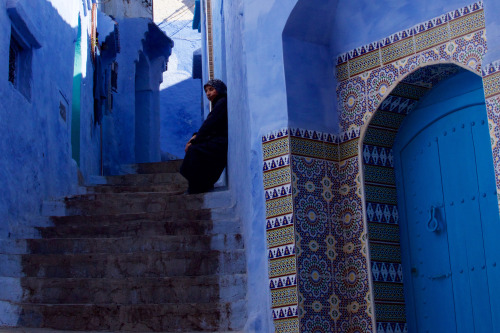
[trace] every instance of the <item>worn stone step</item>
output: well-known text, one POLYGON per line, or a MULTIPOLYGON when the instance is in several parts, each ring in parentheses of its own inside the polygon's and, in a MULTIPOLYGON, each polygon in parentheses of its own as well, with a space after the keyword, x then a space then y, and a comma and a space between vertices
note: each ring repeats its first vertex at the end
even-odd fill
POLYGON ((239 249, 243 249, 243 242, 240 234, 216 234, 214 235, 192 235, 170 236, 130 237, 108 238, 62 238, 40 239, 31 239, 11 241, 12 246, 3 246, 5 241, 0 240, 0 248, 11 249, 16 249, 20 252, 9 252, 12 254, 64 254, 87 253, 118 253, 149 252, 158 251, 162 252, 171 251, 198 251, 239 249))
MULTIPOLYGON (((173 221, 196 220, 208 220, 212 219, 212 211, 209 209, 198 209, 196 210, 191 210, 187 211, 183 210, 172 210, 164 212, 146 212, 126 214, 119 214, 85 215, 52 216, 50 218, 55 226, 66 225, 70 225, 82 223, 91 224, 102 224, 106 223, 119 224, 136 221, 163 221, 168 222, 173 221)), ((232 216, 232 211, 225 215, 232 216)))
POLYGON ((196 331, 228 331, 241 329, 242 323, 236 314, 241 312, 242 302, 235 303, 170 304, 138 305, 121 305, 117 304, 101 305, 60 305, 38 304, 21 304, 22 311, 19 321, 19 325, 27 327, 36 327, 83 331, 88 330, 102 330, 135 332, 196 331))
POLYGON ((143 220, 123 222, 118 220, 99 223, 94 221, 88 223, 84 220, 79 220, 63 225, 59 225, 52 227, 39 227, 38 229, 42 238, 105 238, 132 237, 148 237, 174 235, 203 235, 226 234, 239 234, 241 231, 241 226, 239 220, 221 220, 217 221, 205 220, 191 220, 169 221, 165 222, 159 221, 151 221, 143 220))
POLYGON ((145 163, 133 164, 129 166, 135 173, 140 174, 145 174, 168 173, 176 173, 180 172, 180 170, 183 160, 179 159, 180 160, 174 160, 162 162, 145 163))
POLYGON ((130 174, 110 176, 105 177, 107 184, 112 185, 145 186, 143 185, 160 184, 182 184, 187 187, 188 182, 181 174, 177 173, 156 173, 152 174, 130 174))
MULTIPOLYGON (((37 328, 15 327, 0 327, 0 333, 75 333, 75 331, 62 330, 58 330, 49 328, 37 328)), ((201 332, 210 333, 244 333, 244 331, 237 330, 227 331, 194 331, 188 330, 190 331, 184 331, 184 333, 197 333, 201 332)), ((91 331, 85 330, 87 331, 79 331, 82 333, 117 333, 115 332, 101 330, 97 331, 93 330, 91 331)), ((177 333, 180 331, 164 331, 161 333, 177 333)))
MULTIPOLYGON (((48 328, 37 328, 15 327, 6 327, 8 326, 2 327, 0 325, 0 333, 75 333, 75 331, 61 330, 52 329, 48 328)), ((235 330, 229 331, 194 331, 188 330, 190 331, 184 331, 184 333, 197 333, 201 332, 210 333, 244 333, 244 331, 235 330)), ((113 332, 109 331, 105 331, 101 330, 97 331, 94 330, 90 331, 79 331, 82 333, 116 333, 116 331, 113 332)), ((161 333, 177 333, 180 331, 164 331, 161 333)))
POLYGON ((114 214, 125 214, 147 212, 163 212, 172 209, 186 210, 203 208, 203 197, 192 197, 176 195, 170 195, 166 193, 99 193, 95 194, 88 194, 65 198, 66 208, 67 215, 91 215, 114 214))
MULTIPOLYGON (((192 195, 174 195, 167 193, 149 193, 139 192, 137 193, 99 193, 79 195, 71 197, 65 198, 66 210, 67 215, 92 215, 115 214, 128 214, 146 212, 166 212, 170 210, 193 210, 205 208, 218 208, 227 207, 231 204, 224 200, 207 200, 204 194, 192 195)), ((221 196, 221 199, 225 197, 221 196)))
POLYGON ((128 193, 145 192, 149 193, 152 192, 156 193, 158 192, 167 193, 170 195, 181 194, 186 191, 186 184, 163 184, 161 185, 144 185, 140 186, 120 185, 104 185, 90 186, 86 187, 87 193, 128 193))
MULTIPOLYGON (((49 279, 39 278, 22 278, 21 282, 24 292, 23 301, 31 303, 62 304, 149 304, 172 303, 203 303, 218 302, 222 299, 226 302, 235 302, 246 297, 245 287, 246 275, 235 275, 179 277, 145 278, 144 277, 120 279, 114 279, 70 278, 66 279, 56 278, 49 279)), ((9 300, 9 293, 0 290, 0 299, 9 300)))
POLYGON ((36 254, 16 255, 8 254, 0 255, 0 276, 11 277, 79 278, 111 278, 144 277, 187 276, 194 276, 220 274, 245 274, 245 261, 244 250, 234 250, 230 252, 212 251, 156 252, 113 254, 73 254, 59 255, 55 254, 45 255, 36 254))

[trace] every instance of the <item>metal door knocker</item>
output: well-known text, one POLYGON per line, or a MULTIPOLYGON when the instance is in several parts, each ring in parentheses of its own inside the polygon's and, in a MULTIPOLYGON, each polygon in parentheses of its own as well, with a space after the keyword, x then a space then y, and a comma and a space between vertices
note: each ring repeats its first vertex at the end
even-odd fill
POLYGON ((431 232, 436 232, 439 228, 439 224, 435 216, 435 211, 436 207, 432 206, 431 205, 430 214, 430 218, 427 224, 427 230, 431 232))

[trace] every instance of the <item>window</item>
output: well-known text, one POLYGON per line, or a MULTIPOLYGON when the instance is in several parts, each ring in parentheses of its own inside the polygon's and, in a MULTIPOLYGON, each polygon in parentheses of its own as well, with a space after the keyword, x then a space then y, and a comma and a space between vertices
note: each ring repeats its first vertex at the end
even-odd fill
POLYGON ((9 49, 9 64, 8 79, 16 89, 20 91, 28 100, 31 98, 31 62, 32 54, 31 47, 26 46, 26 45, 13 28, 11 29, 11 37, 9 49))
POLYGON ((16 43, 15 39, 11 38, 10 46, 9 51, 9 80, 12 84, 16 85, 18 80, 17 77, 17 72, 19 68, 19 57, 20 49, 21 49, 17 42, 16 43))
POLYGON ((117 92, 118 84, 118 64, 117 62, 113 62, 111 65, 111 88, 113 92, 117 92))

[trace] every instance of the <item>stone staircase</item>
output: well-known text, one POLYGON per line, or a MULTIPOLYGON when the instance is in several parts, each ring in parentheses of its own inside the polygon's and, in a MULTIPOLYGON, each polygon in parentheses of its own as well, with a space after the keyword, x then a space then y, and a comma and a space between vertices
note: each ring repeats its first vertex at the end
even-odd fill
POLYGON ((228 191, 223 191, 194 195, 183 194, 187 184, 179 173, 179 161, 161 163, 141 164, 133 167, 136 174, 106 177, 106 184, 88 187, 86 194, 65 198, 63 207, 54 205, 52 218, 53 225, 39 228, 40 238, 17 240, 14 244, 2 245, 11 252, 0 256, 0 275, 4 281, 18 288, 17 295, 0 290, 0 302, 6 302, 17 307, 19 316, 17 326, 80 331, 183 332, 218 332, 242 330, 246 319, 246 264, 239 222, 235 216, 228 191))

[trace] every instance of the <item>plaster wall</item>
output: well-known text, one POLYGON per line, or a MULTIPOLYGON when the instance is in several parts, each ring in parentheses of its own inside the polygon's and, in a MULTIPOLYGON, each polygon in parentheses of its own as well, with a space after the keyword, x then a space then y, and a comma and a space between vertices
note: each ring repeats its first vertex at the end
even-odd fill
MULTIPOLYGON (((265 200, 262 190, 262 172, 263 160, 261 150, 261 134, 270 129, 287 124, 285 82, 282 60, 281 36, 287 15, 282 13, 290 12, 295 1, 236 1, 215 1, 214 12, 222 7, 224 19, 224 38, 226 66, 226 81, 228 88, 229 145, 228 182, 231 193, 237 204, 237 208, 244 228, 248 278, 247 313, 248 318, 245 331, 252 332, 272 332, 273 328, 268 280, 267 258, 261 254, 266 253, 266 235, 262 220, 265 221, 265 200)), ((223 72, 222 65, 214 65, 215 69, 223 72)), ((214 34, 221 34, 221 30, 214 30, 214 34)), ((202 34, 204 34, 204 21, 202 21, 202 34)), ((202 56, 206 59, 206 48, 202 56)), ((213 29, 220 29, 217 24, 213 29)))
POLYGON ((6 0, 1 0, 0 5, 0 46, 0 63, 6 65, 0 67, 1 86, 0 93, 0 124, 2 136, 0 151, 3 157, 0 162, 0 169, 3 193, 0 197, 0 207, 1 215, 0 238, 27 236, 30 232, 29 227, 41 222, 39 218, 42 201, 76 192, 78 183, 76 163, 71 159, 70 132, 73 65, 74 49, 78 20, 78 13, 81 9, 82 1, 17 1, 17 7, 23 9, 25 19, 29 21, 28 27, 36 37, 41 45, 40 49, 33 49, 32 66, 31 96, 28 100, 7 80, 11 23, 6 11, 6 0), (66 106, 66 121, 61 116, 59 110, 60 102, 66 106))
POLYGON ((202 124, 202 80, 192 78, 193 60, 193 53, 201 47, 201 34, 196 30, 192 30, 192 25, 194 5, 194 0, 178 1, 166 1, 155 1, 155 19, 161 29, 173 40, 175 44, 168 62, 168 69, 163 75, 163 81, 160 87, 160 120, 161 124, 160 133, 162 160, 183 158, 185 144, 202 124))
POLYGON ((327 132, 338 132, 338 119, 336 103, 334 99, 336 82, 335 78, 332 74, 334 70, 333 64, 327 46, 303 41, 290 37, 285 36, 283 39, 284 51, 284 66, 286 74, 286 81, 288 113, 289 126, 312 129, 327 132))
MULTIPOLYGON (((224 3, 226 54, 230 130, 229 165, 229 183, 245 226, 249 268, 249 287, 263 281, 257 276, 264 274, 266 270, 256 256, 267 252, 262 241, 265 237, 265 200, 261 185, 263 180, 260 174, 263 165, 261 141, 263 136, 290 125, 310 129, 320 129, 336 135, 342 130, 350 133, 340 136, 344 143, 341 150, 345 153, 346 165, 354 165, 359 160, 357 142, 360 126, 369 119, 375 105, 367 104, 371 100, 379 103, 386 92, 382 92, 383 80, 377 85, 359 89, 360 108, 352 118, 351 110, 342 111, 346 106, 332 87, 342 90, 334 77, 338 54, 387 37, 396 32, 471 3, 471 1, 443 1, 403 2, 385 1, 381 2, 357 1, 346 3, 339 6, 337 1, 328 1, 328 12, 311 10, 302 14, 302 25, 284 28, 295 6, 301 4, 306 8, 322 6, 318 0, 309 6, 304 5, 305 1, 253 1, 224 3), (325 115, 304 102, 304 95, 315 94, 310 102, 335 114, 325 115), (331 11, 335 13, 332 25, 325 24, 331 11), (309 70, 322 78, 315 81, 313 75, 307 76, 309 70), (296 77, 288 75, 297 68, 301 68, 296 77), (304 112, 301 107, 310 107, 312 112, 304 112), (316 24, 327 30, 310 27, 316 24), (338 128, 339 121, 343 122, 342 129, 338 128), (312 61, 323 62, 320 66, 312 61), (363 110, 372 110, 366 114, 363 110), (355 129, 350 131, 351 124, 355 129)), ((257 301, 269 297, 269 293, 262 288, 252 289, 248 305, 249 327, 259 322, 251 319, 266 312, 257 301)), ((389 73, 388 85, 392 85, 400 72, 391 76, 387 67, 373 72, 370 83, 389 73)), ((354 190, 359 188, 356 179, 357 173, 345 173, 343 181, 354 190)), ((357 217, 361 218, 362 207, 361 198, 355 202, 357 217)), ((453 61, 463 62, 455 49, 453 61)), ((404 62, 398 70, 403 71, 404 65, 413 66, 404 62)), ((366 290, 368 278, 362 284, 366 290)), ((372 325, 368 317, 366 325, 372 325)))
POLYGON ((212 28, 214 32, 213 35, 214 71, 214 78, 218 78, 225 82, 226 80, 226 63, 225 40, 225 19, 223 9, 224 4, 224 0, 214 0, 212 3, 212 28))
MULTIPOLYGON (((71 158, 71 115, 74 56, 79 12, 82 20, 82 50, 85 55, 87 40, 87 30, 90 18, 84 14, 81 1, 73 0, 32 1, 28 0, 10 1, 0 0, 0 50, 0 98, 0 155, 0 182, 2 189, 0 200, 0 241, 2 253, 15 253, 15 243, 8 241, 20 238, 39 237, 34 227, 49 224, 47 218, 42 216, 44 201, 79 192, 76 162, 71 158), (27 29, 17 26, 23 38, 29 30, 41 47, 32 49, 31 80, 31 93, 27 98, 8 81, 9 48, 12 22, 5 9, 8 1, 26 24, 27 29)), ((11 326, 17 324, 18 309, 7 301, 0 301, 0 325, 11 326)), ((1 278, 3 286, 7 286, 1 300, 19 301, 22 295, 18 279, 1 278)), ((83 71, 85 77, 82 82, 82 100, 88 101, 87 96, 91 96, 92 86, 88 81, 91 65, 83 71)), ((1 261, 9 265, 6 269, 18 270, 21 263, 1 261)), ((88 140, 86 155, 91 155, 94 141, 88 140)), ((90 131, 89 122, 81 122, 86 134, 90 131)), ((89 56, 84 55, 82 63, 84 68, 89 56)), ((92 172, 90 166, 81 172, 92 172)), ((82 107, 82 114, 86 113, 88 108, 82 107)))
MULTIPOLYGON (((369 0, 354 0, 356 1, 342 2, 336 1, 334 8, 335 15, 332 29, 330 45, 332 57, 358 47, 386 37, 397 31, 403 30, 428 19, 470 4, 474 1, 467 0, 455 0, 447 1, 437 0, 402 1, 386 0, 374 2, 369 0)), ((485 3, 494 1, 490 0, 486 0, 485 3)))
POLYGON ((484 61, 484 65, 496 62, 500 59, 500 24, 497 13, 500 12, 500 2, 493 0, 484 0, 485 13, 486 31, 488 42, 488 51, 485 56, 484 61))
POLYGON ((108 15, 112 16, 116 19, 129 18, 147 18, 152 19, 153 12, 152 5, 152 0, 138 0, 134 1, 126 0, 112 0, 110 1, 99 4, 99 9, 108 15))
POLYGON ((146 45, 149 32, 148 27, 151 21, 145 18, 126 18, 117 20, 119 26, 121 51, 117 54, 116 61, 118 65, 118 74, 117 91, 114 95, 113 111, 104 116, 103 144, 104 170, 106 174, 115 174, 120 172, 121 165, 139 162, 155 162, 160 161, 160 146, 159 142, 160 132, 159 109, 159 86, 162 80, 162 74, 165 67, 166 55, 157 54, 154 49, 146 45), (147 114, 144 119, 144 123, 140 122, 136 128, 136 99, 138 95, 143 97, 147 96, 147 114), (136 133, 141 133, 145 135, 142 141, 144 152, 141 156, 136 156, 136 133), (138 68, 140 72, 136 79, 138 68))

